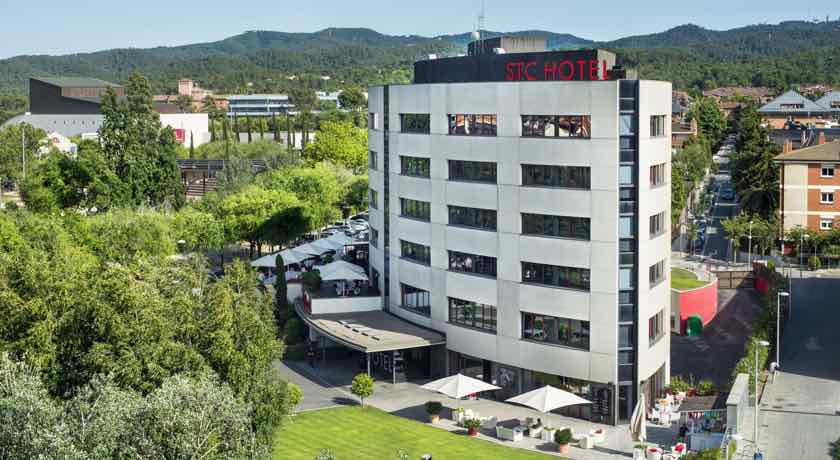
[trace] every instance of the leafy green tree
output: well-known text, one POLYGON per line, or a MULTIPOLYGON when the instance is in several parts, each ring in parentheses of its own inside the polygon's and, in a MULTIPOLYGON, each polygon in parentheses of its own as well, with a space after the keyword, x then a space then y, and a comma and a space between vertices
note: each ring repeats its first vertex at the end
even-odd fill
POLYGON ((126 205, 132 206, 147 205, 158 206, 166 201, 178 207, 185 201, 184 190, 176 160, 176 145, 173 131, 170 127, 162 128, 158 114, 153 110, 151 92, 148 80, 135 72, 130 78, 126 88, 127 101, 120 101, 112 90, 108 91, 103 100, 102 109, 104 120, 99 134, 103 152, 111 170, 126 184, 127 200, 126 205))
POLYGON ((276 278, 274 286, 275 290, 274 307, 275 315, 278 331, 282 329, 290 315, 287 298, 287 282, 285 276, 285 264, 282 256, 278 253, 276 257, 276 265, 275 270, 276 278))
POLYGON ((216 104, 215 98, 211 95, 208 94, 203 98, 202 103, 202 112, 209 113, 207 114, 215 115, 218 110, 216 104))
POLYGON ((257 184, 271 190, 280 190, 293 193, 305 206, 309 218, 310 230, 318 229, 334 221, 340 216, 338 205, 341 199, 341 193, 335 168, 320 162, 312 167, 289 167, 277 169, 258 177, 257 184))
POLYGON ((742 213, 732 218, 725 219, 721 222, 728 238, 731 242, 733 247, 733 262, 737 262, 737 254, 742 244, 743 239, 747 237, 749 233, 749 225, 750 217, 746 214, 742 213))
MULTIPOLYGON (((292 192, 279 189, 266 189, 251 185, 238 192, 228 196, 222 201, 219 210, 221 219, 224 225, 226 241, 246 241, 250 243, 252 252, 263 242, 283 242, 274 240, 284 231, 273 232, 273 227, 283 224, 286 216, 293 214, 292 210, 301 208, 301 202, 292 192)), ((299 219, 304 219, 302 210, 295 213, 299 219)), ((299 229, 307 224, 292 224, 299 229)))
POLYGON ((177 108, 180 113, 193 113, 193 99, 188 95, 179 95, 176 100, 175 104, 177 108))
MULTIPOLYGON (((23 177, 23 157, 25 153, 27 160, 27 172, 32 169, 32 163, 35 159, 35 155, 43 145, 47 135, 43 130, 35 128, 27 124, 16 124, 0 128, 0 184, 9 181, 20 182, 23 177)), ((2 202, 3 189, 0 185, 0 202, 2 202)))
POLYGON ((358 111, 365 107, 367 102, 364 94, 360 88, 355 86, 351 86, 344 89, 339 95, 338 100, 340 105, 344 108, 351 111, 358 111))
POLYGON ((354 175, 347 183, 343 184, 344 194, 341 203, 342 209, 346 211, 347 215, 353 214, 361 211, 367 209, 368 205, 368 196, 369 184, 367 175, 354 175))
POLYGON ((304 158, 309 161, 316 162, 328 161, 337 165, 346 166, 358 174, 364 171, 367 167, 368 150, 367 145, 367 130, 355 127, 350 123, 341 123, 327 122, 322 124, 313 143, 307 145, 304 151, 304 158))
POLYGON ((699 132, 715 145, 721 141, 726 130, 726 120, 723 114, 718 107, 717 103, 713 98, 707 97, 703 97, 693 103, 689 112, 689 117, 697 121, 699 132))
POLYGON ((374 383, 372 378, 366 373, 358 373, 353 379, 351 383, 351 392, 358 397, 363 408, 364 406, 365 399, 373 395, 374 389, 374 383))
POLYGON ((737 149, 732 158, 732 175, 733 183, 739 195, 742 209, 752 214, 758 214, 767 220, 775 215, 779 205, 779 167, 774 163, 774 159, 782 150, 773 142, 769 140, 769 132, 767 128, 762 126, 762 120, 755 107, 751 105, 739 111, 736 115, 734 124, 738 134, 737 149))

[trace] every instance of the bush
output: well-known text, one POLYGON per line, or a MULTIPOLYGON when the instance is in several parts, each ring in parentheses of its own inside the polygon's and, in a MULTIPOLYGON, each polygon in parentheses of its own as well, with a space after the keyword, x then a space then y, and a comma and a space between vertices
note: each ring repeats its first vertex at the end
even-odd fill
POLYGON ((286 343, 294 345, 303 342, 305 329, 303 323, 299 318, 295 317, 288 320, 285 325, 283 331, 286 343))
POLYGON ((700 396, 709 396, 717 393, 714 385, 712 381, 708 380, 701 380, 696 388, 697 394, 700 396))
POLYGON ((438 415, 441 413, 443 406, 441 402, 435 401, 428 401, 425 405, 426 412, 430 415, 438 415))
POLYGON ((474 418, 472 419, 468 419, 464 421, 464 427, 470 429, 476 429, 474 430, 480 429, 482 423, 480 419, 476 419, 474 418))
POLYGON ((320 273, 316 270, 306 272, 301 275, 302 282, 307 289, 311 291, 317 290, 320 288, 321 280, 320 273))
POLYGON ((690 388, 690 384, 686 380, 679 376, 675 376, 671 378, 669 388, 673 393, 684 392, 688 392, 690 388))
POLYGON ((567 429, 560 430, 555 432, 554 439, 556 443, 562 445, 570 443, 572 439, 572 435, 571 430, 567 428, 567 429))
POLYGON ((365 405, 364 400, 372 395, 374 390, 374 383, 372 378, 367 373, 360 373, 353 378, 351 385, 351 392, 355 395, 360 398, 360 402, 363 408, 365 405))
POLYGON ((704 449, 700 451, 695 453, 691 453, 682 458, 685 460, 722 460, 722 451, 718 448, 711 448, 709 449, 704 449))
POLYGON ((812 256, 808 258, 808 265, 810 270, 819 270, 821 267, 821 261, 819 257, 815 256, 812 256))

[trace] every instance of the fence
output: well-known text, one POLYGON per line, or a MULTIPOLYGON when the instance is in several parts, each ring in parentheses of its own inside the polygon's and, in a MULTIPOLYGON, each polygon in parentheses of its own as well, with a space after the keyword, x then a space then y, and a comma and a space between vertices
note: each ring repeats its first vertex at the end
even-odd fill
POLYGON ((718 278, 718 283, 719 289, 736 289, 755 288, 755 279, 752 272, 744 270, 746 271, 715 271, 711 272, 718 278))

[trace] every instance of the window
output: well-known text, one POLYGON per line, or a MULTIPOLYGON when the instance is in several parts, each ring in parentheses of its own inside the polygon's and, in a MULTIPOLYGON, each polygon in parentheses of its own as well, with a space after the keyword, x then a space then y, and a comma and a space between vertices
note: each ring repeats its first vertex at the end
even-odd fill
POLYGON ((664 323, 664 310, 660 310, 660 311, 651 317, 648 322, 648 326, 649 346, 653 346, 664 334, 665 330, 664 323))
POLYGON ((655 187, 660 186, 665 184, 666 172, 666 163, 650 166, 650 186, 655 187))
POLYGON ((590 240, 590 218, 574 217, 522 213, 522 234, 527 235, 545 236, 586 240, 590 240))
POLYGON ((834 192, 821 192, 821 203, 826 204, 832 204, 834 201, 834 192))
POLYGON ((823 165, 821 168, 821 177, 834 177, 835 175, 835 170, 834 165, 823 165))
POLYGON ((633 268, 619 268, 619 289, 624 290, 633 289, 634 285, 633 280, 633 268))
POLYGON ((449 122, 449 135, 455 135, 492 136, 497 136, 497 116, 488 114, 451 114, 448 116, 449 122))
POLYGON ((378 209, 378 193, 375 189, 369 188, 369 194, 368 198, 369 202, 369 207, 373 209, 378 209))
POLYGON ((652 287, 658 284, 663 281, 665 276, 664 269, 665 265, 665 261, 663 260, 649 267, 649 278, 650 286, 652 287))
POLYGON ((406 284, 400 283, 401 293, 401 303, 399 307, 424 316, 430 316, 430 297, 429 292, 406 284))
POLYGON ((407 156, 400 156, 401 164, 401 175, 425 178, 430 178, 430 159, 428 158, 413 157, 407 156))
POLYGON ((619 325, 619 341, 618 348, 633 348, 634 344, 634 333, 635 328, 631 325, 619 325))
POLYGON ((453 271, 482 275, 495 278, 497 275, 496 257, 484 256, 464 253, 453 251, 449 251, 449 269, 453 271))
POLYGON ((522 312, 522 339, 560 345, 589 351, 590 333, 590 323, 586 321, 522 312))
POLYGON ((636 131, 635 115, 631 114, 622 114, 619 118, 619 134, 623 136, 628 135, 634 135, 636 131))
POLYGON ((368 112, 367 123, 367 127, 370 129, 376 129, 376 113, 372 112, 368 112))
POLYGON ((377 154, 375 151, 370 150, 369 153, 369 169, 373 169, 373 170, 377 169, 378 165, 378 161, 377 154))
POLYGON ((630 238, 634 237, 635 233, 634 226, 634 218, 631 216, 620 216, 619 219, 619 238, 630 238))
POLYGON ((582 189, 590 189, 590 167, 566 166, 536 165, 532 165, 522 164, 522 186, 529 186, 571 188, 582 189))
POLYGON ((831 230, 833 227, 833 220, 831 219, 821 219, 820 222, 820 229, 823 230, 831 230))
POLYGON ((803 109, 804 107, 804 103, 781 103, 780 106, 783 109, 803 109))
POLYGON ((521 262, 522 276, 522 282, 582 290, 589 290, 590 286, 590 270, 581 268, 566 267, 526 262, 521 262))
POLYGON ((566 138, 570 137, 583 138, 591 138, 591 120, 590 116, 560 115, 523 115, 521 118, 523 137, 555 137, 566 138))
POLYGON ((665 136, 666 132, 665 123, 665 115, 652 115, 650 118, 650 137, 661 137, 665 136))
POLYGON ((401 210, 401 216, 426 221, 430 221, 430 203, 428 202, 414 200, 405 198, 400 198, 401 210))
POLYGON ((497 312, 494 306, 487 305, 455 298, 449 298, 449 322, 459 325, 495 332, 497 325, 497 312))
POLYGON ((488 162, 463 161, 453 160, 449 160, 449 180, 459 180, 492 183, 497 183, 497 167, 496 163, 488 162))
POLYGON ((405 113, 400 114, 401 132, 406 133, 430 134, 430 114, 420 114, 405 113))
POLYGON ((430 265, 430 247, 428 246, 401 240, 401 252, 402 258, 414 261, 426 265, 430 265))
POLYGON ((378 247, 379 231, 376 229, 370 226, 369 244, 374 247, 378 247))
POLYGON ((634 185, 633 174, 633 166, 619 166, 619 184, 622 186, 630 186, 634 185))
POLYGON ((491 210, 453 206, 449 206, 449 224, 486 230, 496 230, 497 226, 497 211, 491 210))
POLYGON ((657 214, 650 217, 650 229, 649 227, 650 235, 650 239, 660 235, 665 232, 665 214, 666 213, 662 212, 657 214))

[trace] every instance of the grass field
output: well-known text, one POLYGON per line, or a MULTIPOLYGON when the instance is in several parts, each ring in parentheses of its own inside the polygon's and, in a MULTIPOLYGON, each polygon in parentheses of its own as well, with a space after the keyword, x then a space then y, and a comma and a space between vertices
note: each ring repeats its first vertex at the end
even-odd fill
POLYGON ((678 268, 672 268, 671 273, 671 287, 680 290, 687 290, 702 287, 708 283, 704 281, 698 280, 696 275, 690 271, 678 268))
POLYGON ((418 422, 395 416, 371 407, 363 408, 355 406, 327 409, 302 413, 285 422, 276 435, 273 453, 274 460, 314 460, 322 449, 330 449, 338 460, 368 459, 373 460, 398 460, 398 450, 404 450, 409 460, 417 460, 422 455, 428 453, 433 455, 434 460, 460 460, 464 459, 501 460, 543 460, 554 458, 543 454, 505 446, 432 427, 418 422))

